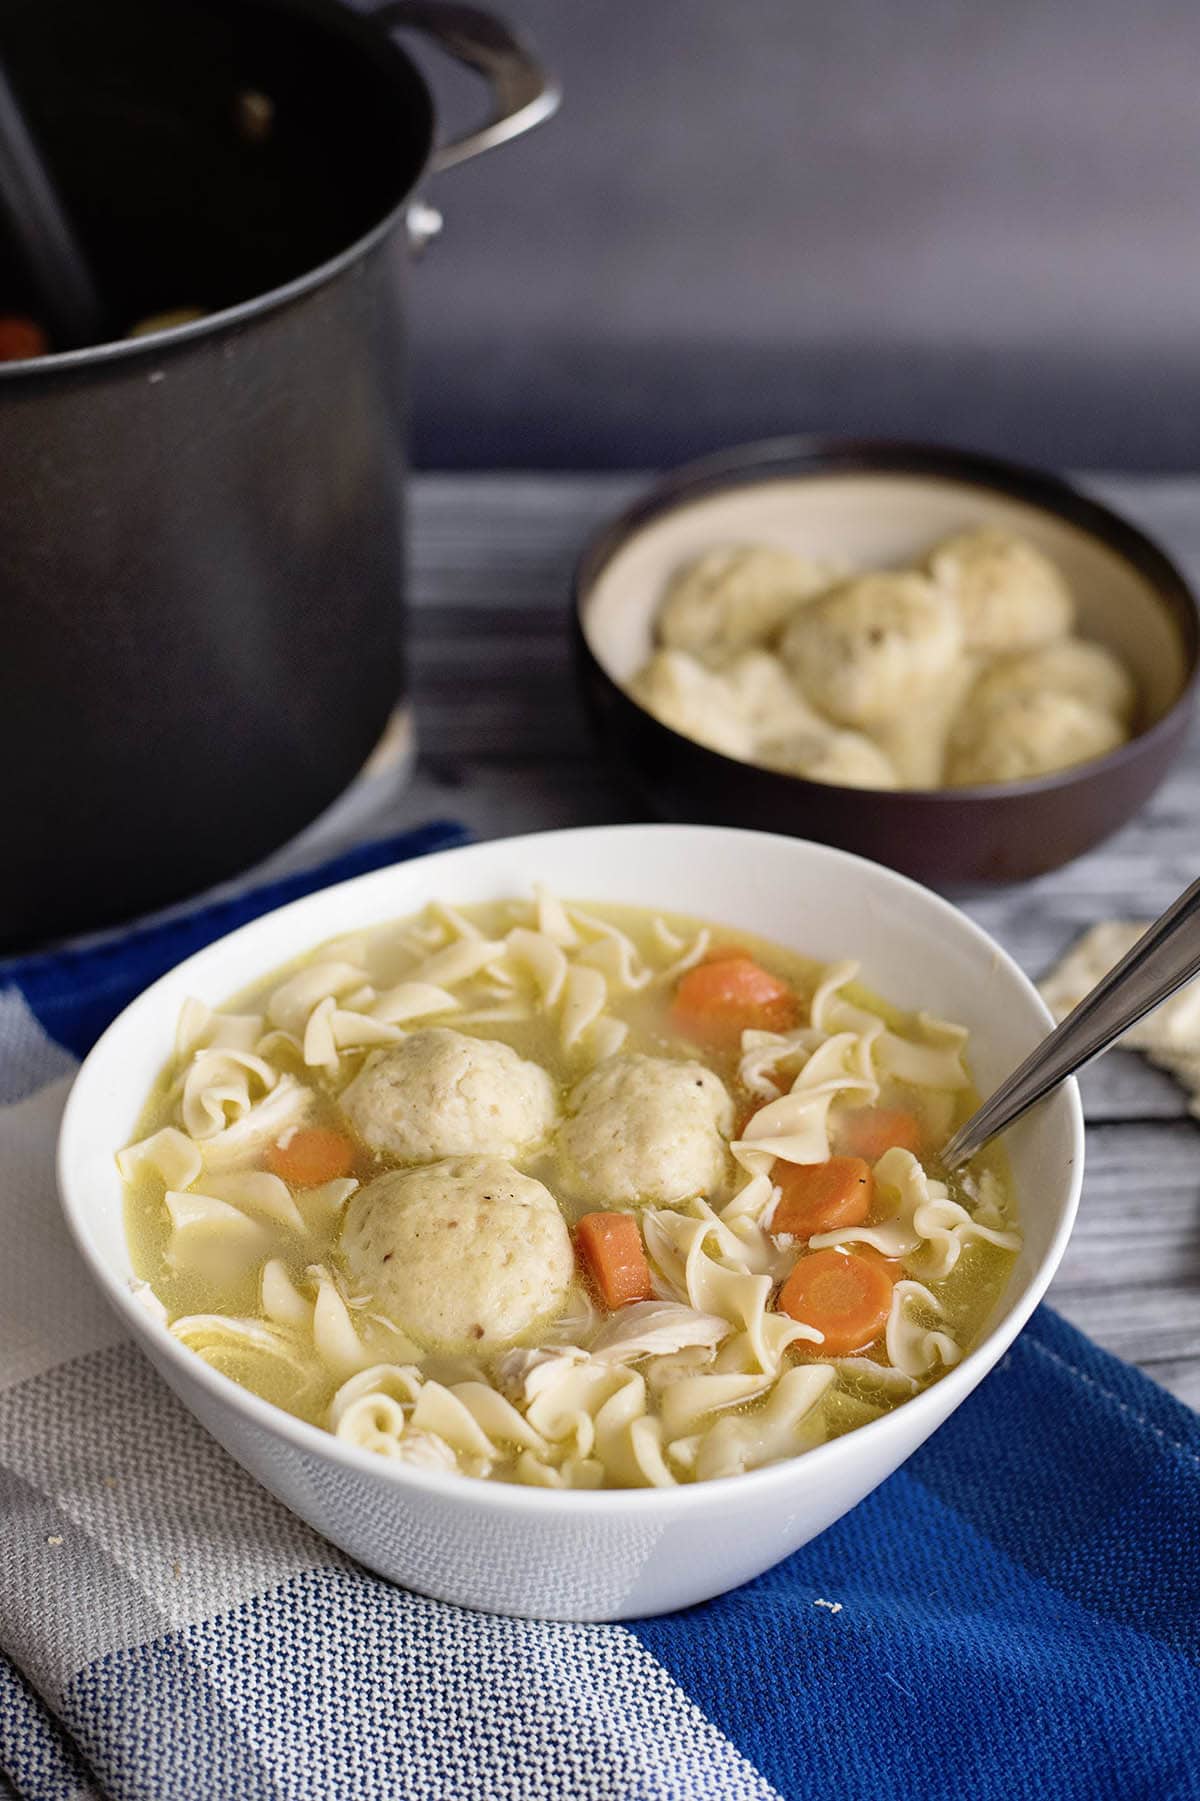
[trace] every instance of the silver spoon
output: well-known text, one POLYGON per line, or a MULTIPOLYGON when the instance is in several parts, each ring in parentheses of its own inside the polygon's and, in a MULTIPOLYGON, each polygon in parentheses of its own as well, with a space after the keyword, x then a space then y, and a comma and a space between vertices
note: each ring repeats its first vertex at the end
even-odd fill
POLYGON ((1200 972, 1200 881, 1195 882, 1150 926, 1134 946, 952 1136, 937 1159, 947 1169, 957 1168, 1071 1075, 1109 1048, 1124 1032, 1200 972))

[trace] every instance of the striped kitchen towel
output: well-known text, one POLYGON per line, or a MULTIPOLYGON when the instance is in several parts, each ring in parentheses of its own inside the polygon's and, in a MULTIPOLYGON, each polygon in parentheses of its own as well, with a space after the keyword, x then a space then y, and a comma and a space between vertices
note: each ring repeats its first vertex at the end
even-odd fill
POLYGON ((213 1444, 130 1346, 85 1277, 61 1226, 51 1177, 54 1134, 76 1061, 117 1010, 161 970, 240 921, 322 882, 459 840, 456 827, 432 827, 259 892, 88 948, 0 965, 0 1801, 395 1801, 766 1801, 767 1797, 1124 1801, 1200 1796, 1200 1420, 1043 1309, 978 1392, 896 1476, 822 1537, 743 1590, 678 1615, 620 1626, 535 1623, 471 1614, 392 1587, 358 1568, 286 1512, 213 1444))

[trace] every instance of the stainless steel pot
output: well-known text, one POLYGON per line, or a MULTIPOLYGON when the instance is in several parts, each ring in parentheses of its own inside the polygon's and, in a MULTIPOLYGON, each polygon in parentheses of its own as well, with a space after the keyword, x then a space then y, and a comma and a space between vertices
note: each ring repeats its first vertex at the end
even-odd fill
POLYGON ((0 368, 0 755, 6 820, 0 862, 0 944, 10 946, 117 919, 196 890, 256 860, 318 814, 361 768, 402 696, 404 293, 409 250, 437 229, 437 214, 412 196, 419 181, 528 128, 554 111, 558 94, 528 47, 503 23, 468 6, 392 0, 365 17, 320 0, 8 0, 0 21, 0 50, 90 257, 111 319, 110 342, 0 368), (482 128, 438 147, 428 86, 391 33, 414 27, 489 80, 494 108, 482 128), (118 336, 142 316, 181 306, 204 308, 203 318, 143 339, 118 336))

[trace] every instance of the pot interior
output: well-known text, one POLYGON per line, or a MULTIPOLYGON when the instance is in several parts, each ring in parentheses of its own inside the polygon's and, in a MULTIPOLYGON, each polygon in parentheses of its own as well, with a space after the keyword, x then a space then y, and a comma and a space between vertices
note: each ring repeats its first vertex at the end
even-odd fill
MULTIPOLYGON (((7 0, 0 16, 0 54, 90 260, 109 318, 109 337, 120 337, 145 316, 182 308, 218 311, 276 289, 341 253, 392 212, 416 181, 430 148, 433 115, 428 91, 415 67, 384 32, 329 0, 46 0, 7 0)), ((0 312, 39 313, 0 218, 0 312)))

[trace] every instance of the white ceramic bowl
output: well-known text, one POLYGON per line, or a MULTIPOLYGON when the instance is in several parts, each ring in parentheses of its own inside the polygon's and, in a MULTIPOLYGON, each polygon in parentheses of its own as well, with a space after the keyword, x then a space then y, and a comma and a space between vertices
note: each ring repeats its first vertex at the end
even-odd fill
POLYGON ((836 850, 792 839, 711 827, 631 826, 564 831, 458 849, 367 875, 293 903, 213 944, 155 983, 112 1024, 83 1065, 67 1105, 59 1146, 59 1183, 68 1224, 99 1285, 162 1376, 221 1444, 285 1504, 346 1552, 393 1580, 448 1602, 504 1613, 579 1620, 622 1619, 674 1609, 720 1593, 756 1575, 819 1533, 893 1472, 956 1407, 1002 1355, 1048 1286, 1067 1243, 1082 1180, 1083 1132, 1078 1092, 1071 1082, 1015 1128, 1008 1139, 1025 1244, 987 1333, 954 1370, 901 1408, 800 1458, 745 1475, 671 1490, 555 1492, 431 1473, 381 1460, 286 1414, 228 1380, 176 1341, 134 1298, 115 1153, 132 1135, 148 1089, 171 1053, 179 1005, 190 994, 217 1005, 272 969, 332 936, 410 912, 436 896, 468 903, 525 892, 539 878, 565 896, 675 909, 746 928, 825 960, 856 956, 870 985, 905 1007, 925 1006, 971 1028, 975 1079, 985 1091, 1043 1037, 1050 1019, 1031 985, 1004 952, 958 910, 901 876, 836 850))

